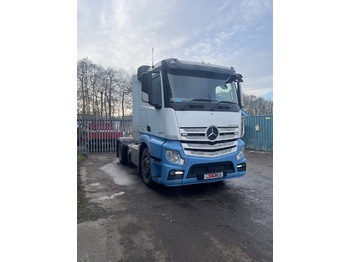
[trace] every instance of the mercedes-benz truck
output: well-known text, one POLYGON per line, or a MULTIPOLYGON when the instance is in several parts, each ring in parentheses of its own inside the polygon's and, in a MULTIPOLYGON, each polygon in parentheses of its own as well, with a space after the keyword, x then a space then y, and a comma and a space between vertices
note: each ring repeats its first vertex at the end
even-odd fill
POLYGON ((244 127, 241 112, 243 106, 242 75, 237 73, 234 68, 202 63, 189 62, 173 58, 164 60, 152 66, 140 66, 132 79, 133 111, 132 120, 133 130, 132 137, 122 137, 117 140, 117 156, 121 164, 136 166, 145 184, 150 187, 156 183, 168 186, 178 186, 214 182, 243 176, 246 172, 246 160, 244 152, 244 143, 242 139, 244 127))

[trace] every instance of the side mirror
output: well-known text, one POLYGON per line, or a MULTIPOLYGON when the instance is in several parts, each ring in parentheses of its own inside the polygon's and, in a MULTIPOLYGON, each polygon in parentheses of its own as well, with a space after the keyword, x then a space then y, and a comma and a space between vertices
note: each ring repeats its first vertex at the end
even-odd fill
POLYGON ((243 108, 244 106, 243 97, 243 93, 242 86, 241 82, 239 82, 237 83, 238 89, 238 95, 240 107, 243 108))
POLYGON ((157 97, 160 98, 160 96, 159 96, 160 92, 161 92, 160 88, 158 91, 157 87, 157 84, 154 88, 153 86, 153 82, 152 73, 148 72, 147 73, 143 73, 141 76, 141 89, 144 93, 148 94, 148 101, 146 98, 145 101, 147 102, 151 105, 155 106, 156 109, 160 109, 162 107, 161 102, 157 101, 157 97), (154 92, 159 92, 159 93, 159 94, 155 94, 154 92), (154 90, 155 87, 157 90, 154 90))
POLYGON ((143 92, 147 93, 149 97, 151 97, 152 89, 152 73, 143 73, 141 76, 141 88, 142 92, 143 92))
POLYGON ((137 78, 140 82, 141 80, 141 76, 142 74, 147 72, 149 70, 150 66, 146 65, 142 65, 144 66, 140 66, 137 71, 137 78))

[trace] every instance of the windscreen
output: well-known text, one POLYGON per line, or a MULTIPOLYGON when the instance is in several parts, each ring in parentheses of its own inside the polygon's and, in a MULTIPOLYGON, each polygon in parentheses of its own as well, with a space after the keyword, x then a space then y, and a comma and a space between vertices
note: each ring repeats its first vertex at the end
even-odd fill
POLYGON ((236 83, 234 82, 226 83, 226 81, 229 77, 229 75, 223 74, 218 74, 210 72, 190 71, 183 70, 182 72, 178 70, 177 71, 171 72, 167 74, 168 83, 167 102, 168 105, 176 110, 203 110, 226 111, 235 111, 239 110, 236 83))

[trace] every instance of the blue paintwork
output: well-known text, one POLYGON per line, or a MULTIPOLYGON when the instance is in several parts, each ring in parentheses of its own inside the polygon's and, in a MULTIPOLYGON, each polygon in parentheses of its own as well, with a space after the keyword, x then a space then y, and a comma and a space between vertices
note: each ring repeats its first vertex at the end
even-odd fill
POLYGON ((152 177, 153 181, 168 186, 176 186, 207 183, 224 180, 245 175, 246 171, 232 173, 228 173, 226 177, 208 180, 197 180, 197 178, 187 178, 187 175, 192 165, 197 164, 204 164, 228 161, 233 161, 234 169, 237 170, 237 164, 246 163, 246 158, 244 157, 237 161, 236 156, 242 146, 244 146, 244 142, 240 139, 238 139, 238 146, 239 148, 235 153, 217 157, 202 157, 186 156, 179 141, 169 140, 145 134, 141 134, 140 139, 140 143, 145 143, 150 150, 153 158, 151 161, 152 177), (184 165, 176 164, 169 162, 166 158, 165 153, 165 149, 178 150, 182 158, 186 160, 184 165), (184 170, 184 178, 176 180, 168 180, 168 175, 170 170, 184 170))
POLYGON ((154 136, 147 134, 141 133, 139 141, 140 144, 145 143, 151 152, 151 155, 156 158, 161 159, 162 157, 162 153, 161 148, 162 150, 162 145, 165 143, 166 139, 154 136))

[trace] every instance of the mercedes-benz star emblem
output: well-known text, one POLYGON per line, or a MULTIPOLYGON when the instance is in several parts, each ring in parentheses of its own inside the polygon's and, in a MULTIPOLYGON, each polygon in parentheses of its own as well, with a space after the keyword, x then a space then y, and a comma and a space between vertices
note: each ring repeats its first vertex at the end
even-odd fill
POLYGON ((209 140, 214 140, 218 137, 219 133, 219 132, 218 128, 214 126, 211 126, 207 129, 206 134, 209 140))

